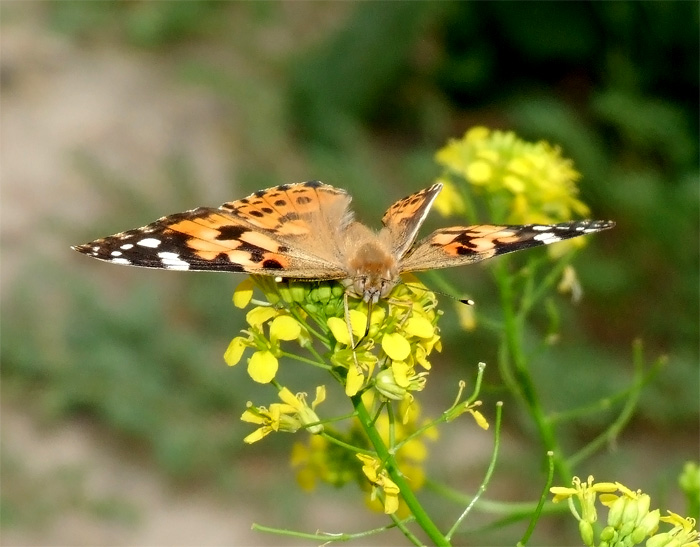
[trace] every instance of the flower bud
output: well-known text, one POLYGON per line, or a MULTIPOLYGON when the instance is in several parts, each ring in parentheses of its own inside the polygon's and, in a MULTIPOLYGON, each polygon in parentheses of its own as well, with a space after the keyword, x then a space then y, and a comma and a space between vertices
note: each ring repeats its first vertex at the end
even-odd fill
POLYGON ((608 515, 608 524, 614 528, 619 528, 621 524, 622 520, 623 513, 625 506, 626 498, 623 496, 619 496, 613 503, 610 507, 608 515))
POLYGON ((592 547, 595 545, 593 528, 590 522, 582 519, 578 521, 579 526, 579 530, 583 543, 588 546, 592 547))
POLYGON ((388 368, 381 371, 376 375, 375 382, 375 387, 381 394, 389 399, 396 400, 401 400, 405 397, 407 390, 396 383, 392 370, 388 368))

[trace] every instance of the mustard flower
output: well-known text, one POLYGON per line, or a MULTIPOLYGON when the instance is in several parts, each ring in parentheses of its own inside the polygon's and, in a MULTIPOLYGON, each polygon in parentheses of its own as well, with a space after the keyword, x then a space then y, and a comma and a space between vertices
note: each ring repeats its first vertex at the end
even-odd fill
POLYGON ((673 528, 669 531, 656 534, 647 541, 647 547, 696 547, 700 546, 700 534, 696 528, 696 521, 692 518, 685 518, 668 510, 668 516, 660 517, 659 521, 673 525, 673 528))
MULTIPOLYGON (((529 143, 518 138, 513 132, 491 131, 483 127, 476 127, 469 130, 462 139, 452 140, 436 153, 436 161, 445 168, 441 181, 468 182, 475 193, 499 199, 503 210, 508 212, 507 216, 491 220, 516 224, 542 223, 547 224, 569 220, 576 215, 587 216, 588 207, 577 198, 578 192, 576 184, 581 175, 574 170, 571 160, 562 157, 559 149, 545 142, 529 143)), ((453 212, 447 207, 443 207, 448 212, 453 212)))
POLYGON ((592 524, 596 519, 594 504, 598 495, 602 504, 609 508, 607 524, 600 532, 598 546, 603 547, 615 545, 637 545, 646 540, 646 547, 698 547, 698 532, 694 528, 696 522, 692 519, 685 519, 669 511, 669 517, 661 517, 659 509, 650 510, 651 498, 641 491, 633 491, 619 482, 593 484, 593 477, 589 477, 585 484, 574 476, 574 488, 553 487, 549 490, 554 494, 555 503, 568 498, 573 515, 579 520, 579 530, 585 544, 591 546, 596 545, 594 530, 592 524), (673 530, 657 533, 660 522, 674 524, 673 530), (581 517, 571 502, 572 498, 578 498, 582 509, 581 517))
POLYGON ((577 476, 572 479, 573 487, 554 487, 550 488, 550 492, 554 494, 553 501, 556 503, 565 499, 569 499, 571 511, 577 519, 586 521, 592 524, 597 521, 597 511, 595 505, 599 493, 608 493, 617 491, 617 484, 604 482, 595 484, 593 476, 589 476, 586 482, 582 482, 577 476), (581 508, 581 514, 580 516, 571 502, 574 497, 579 500, 581 508))
POLYGON ((246 437, 243 441, 249 444, 260 440, 270 433, 278 431, 295 432, 304 427, 310 432, 316 434, 323 431, 323 425, 319 423, 319 419, 315 411, 316 406, 325 400, 325 386, 318 386, 316 392, 316 397, 310 407, 306 402, 306 395, 302 392, 295 396, 287 388, 283 388, 277 393, 283 403, 272 403, 269 408, 261 406, 257 407, 249 402, 248 407, 241 417, 243 421, 259 425, 258 429, 246 437))
POLYGON ((362 463, 362 470, 364 474, 373 486, 371 497, 375 499, 377 495, 377 489, 383 490, 384 494, 384 512, 387 514, 393 514, 399 509, 399 497, 400 489, 391 479, 386 470, 382 468, 380 460, 371 456, 357 453, 356 456, 362 463))

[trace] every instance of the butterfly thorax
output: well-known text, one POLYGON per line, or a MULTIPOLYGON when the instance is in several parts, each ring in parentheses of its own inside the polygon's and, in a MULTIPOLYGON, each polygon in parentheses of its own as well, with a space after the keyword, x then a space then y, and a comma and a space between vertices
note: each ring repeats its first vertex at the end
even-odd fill
POLYGON ((362 225, 355 223, 349 228, 347 236, 347 269, 349 277, 343 282, 349 293, 368 302, 375 303, 389 294, 399 280, 398 264, 383 233, 378 235, 362 225))

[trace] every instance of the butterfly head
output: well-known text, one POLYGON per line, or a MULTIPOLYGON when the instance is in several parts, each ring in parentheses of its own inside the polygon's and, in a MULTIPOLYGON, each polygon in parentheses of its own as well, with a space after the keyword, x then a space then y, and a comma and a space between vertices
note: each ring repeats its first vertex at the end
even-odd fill
POLYGON ((373 243, 367 243, 359 247, 349 263, 349 271, 351 275, 344 283, 349 294, 362 299, 366 302, 376 303, 381 299, 386 297, 396 285, 399 279, 398 267, 395 258, 380 246, 373 243))

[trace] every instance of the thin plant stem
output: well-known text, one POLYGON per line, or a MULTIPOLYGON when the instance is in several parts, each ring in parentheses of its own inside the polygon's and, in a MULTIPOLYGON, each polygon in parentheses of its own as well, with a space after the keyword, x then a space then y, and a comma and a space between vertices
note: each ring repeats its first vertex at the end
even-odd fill
POLYGON ((554 461, 553 454, 550 450, 547 454, 548 472, 547 479, 535 511, 532 514, 529 525, 523 536, 517 545, 522 546, 526 545, 535 529, 536 524, 539 519, 548 496, 549 490, 553 480, 554 468, 554 461))
POLYGON ((494 471, 500 447, 500 436, 502 416, 502 412, 503 402, 498 402, 496 406, 496 418, 494 430, 494 448, 489 466, 482 482, 477 492, 463 512, 458 518, 445 536, 449 541, 480 498, 485 491, 487 486, 494 471))
MULTIPOLYGON (((524 316, 519 316, 514 307, 515 296, 505 260, 501 260, 494 268, 495 277, 499 288, 504 316, 505 325, 502 352, 498 355, 502 358, 501 367, 508 370, 508 375, 514 379, 517 385, 514 393, 519 396, 533 418, 541 441, 547 451, 551 451, 555 454, 560 454, 559 444, 553 428, 547 419, 539 400, 534 382, 530 374, 527 358, 523 350, 523 324, 524 316), (513 367, 508 367, 509 362, 513 367)), ((561 458, 555 458, 555 468, 558 476, 564 481, 571 476, 569 465, 561 458)))
POLYGON ((371 443, 375 449, 380 460, 385 462, 385 468, 394 483, 398 486, 402 498, 415 518, 417 523, 424 531, 435 545, 439 547, 448 547, 450 543, 433 522, 418 501, 410 487, 398 468, 394 455, 390 453, 376 428, 372 426, 370 416, 360 396, 357 395, 351 398, 361 424, 371 443))

